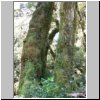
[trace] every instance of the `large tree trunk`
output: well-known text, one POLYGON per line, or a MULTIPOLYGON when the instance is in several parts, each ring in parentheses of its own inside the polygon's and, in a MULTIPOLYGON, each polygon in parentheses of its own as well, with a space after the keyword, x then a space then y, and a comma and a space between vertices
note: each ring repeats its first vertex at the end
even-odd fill
POLYGON ((62 4, 61 2, 60 17, 60 25, 59 32, 60 32, 58 44, 57 51, 55 71, 55 80, 57 83, 63 85, 64 87, 66 83, 67 86, 67 84, 70 80, 72 76, 73 72, 73 67, 74 63, 73 65, 74 48, 75 39, 76 27, 76 11, 75 13, 76 6, 76 2, 63 2, 62 4))
POLYGON ((48 31, 49 31, 51 21, 53 10, 53 3, 51 2, 42 2, 38 4, 37 7, 36 11, 34 12, 31 20, 29 24, 29 29, 28 34, 23 42, 23 48, 21 60, 21 65, 22 63, 21 69, 21 73, 19 87, 20 92, 24 86, 29 82, 34 82, 34 80, 39 80, 44 76, 46 64, 46 56, 47 56, 45 52, 46 52, 47 44, 48 31))

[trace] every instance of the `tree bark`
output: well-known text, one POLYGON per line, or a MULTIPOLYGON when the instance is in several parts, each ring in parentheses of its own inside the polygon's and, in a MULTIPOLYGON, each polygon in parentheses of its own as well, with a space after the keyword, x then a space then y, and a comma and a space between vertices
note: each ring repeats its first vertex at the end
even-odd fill
POLYGON ((56 64, 55 71, 55 81, 58 83, 62 85, 63 83, 63 86, 69 82, 72 76, 73 72, 73 64, 74 48, 75 39, 76 27, 76 2, 63 2, 62 4, 61 2, 60 13, 60 26, 59 30, 60 34, 59 37, 57 51, 56 62, 55 66, 56 64))
POLYGON ((32 18, 29 24, 29 30, 27 35, 24 41, 23 42, 23 48, 21 60, 21 73, 19 87, 20 92, 22 90, 22 86, 23 88, 27 82, 29 82, 33 83, 35 79, 39 81, 42 78, 40 77, 44 77, 46 64, 46 55, 47 57, 46 53, 47 43, 48 32, 49 30, 52 17, 53 9, 54 7, 53 2, 41 2, 34 13, 33 12, 32 18))
POLYGON ((84 17, 79 10, 78 5, 76 5, 77 15, 78 13, 79 19, 79 23, 81 27, 83 35, 83 43, 85 53, 86 51, 86 33, 84 32, 85 28, 85 23, 86 23, 84 19, 85 19, 86 16, 84 11, 84 17))

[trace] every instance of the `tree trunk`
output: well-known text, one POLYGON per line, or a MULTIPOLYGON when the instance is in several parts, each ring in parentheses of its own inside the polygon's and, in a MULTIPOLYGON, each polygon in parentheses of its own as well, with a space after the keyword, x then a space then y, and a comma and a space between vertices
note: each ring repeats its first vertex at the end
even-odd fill
POLYGON ((76 11, 75 13, 76 6, 76 2, 63 2, 62 4, 61 2, 60 17, 60 24, 59 31, 60 33, 58 43, 57 51, 55 71, 55 80, 57 83, 62 85, 62 83, 64 87, 66 83, 67 86, 67 84, 70 80, 72 76, 73 72, 73 64, 74 48, 75 39, 76 27, 76 11))
POLYGON ((36 10, 33 14, 32 18, 29 24, 29 30, 27 35, 24 41, 23 42, 23 48, 21 60, 21 73, 19 87, 20 92, 21 91, 23 86, 24 88, 26 83, 27 84, 31 82, 32 83, 33 83, 35 79, 39 81, 41 78, 42 77, 43 77, 45 73, 46 61, 46 56, 47 56, 45 52, 47 47, 47 42, 48 32, 49 30, 52 17, 53 9, 53 3, 51 2, 41 2, 41 4, 40 2, 38 6, 37 4, 37 8, 36 10))

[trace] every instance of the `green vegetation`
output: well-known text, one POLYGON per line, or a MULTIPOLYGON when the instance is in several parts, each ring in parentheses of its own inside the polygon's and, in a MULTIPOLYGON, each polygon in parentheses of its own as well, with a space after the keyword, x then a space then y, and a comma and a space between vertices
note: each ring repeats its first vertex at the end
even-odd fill
POLYGON ((18 81, 19 83, 18 90, 18 94, 17 94, 19 97, 28 98, 76 98, 80 97, 85 98, 85 94, 80 96, 81 91, 82 92, 86 92, 86 47, 85 20, 85 16, 86 3, 84 2, 62 2, 58 3, 52 2, 28 2, 26 6, 29 9, 33 8, 37 9, 33 12, 32 17, 29 23, 29 29, 26 37, 23 41, 23 47, 20 59, 21 65, 21 69, 19 72, 20 76, 18 81), (54 41, 54 37, 55 38, 57 33, 59 33, 59 37, 57 37, 57 42, 54 41), (78 91, 79 95, 74 96, 70 93, 77 93, 78 91), (56 19, 58 15, 60 20, 56 19), (57 11, 58 9, 59 7, 59 12, 57 11))

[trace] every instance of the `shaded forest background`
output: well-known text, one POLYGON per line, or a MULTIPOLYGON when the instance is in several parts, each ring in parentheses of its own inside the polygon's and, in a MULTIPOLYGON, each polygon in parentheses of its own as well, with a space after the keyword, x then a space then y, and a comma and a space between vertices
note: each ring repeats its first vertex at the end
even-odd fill
POLYGON ((14 2, 14 97, 17 98, 21 97, 30 98, 85 98, 86 96, 86 2, 14 2))

